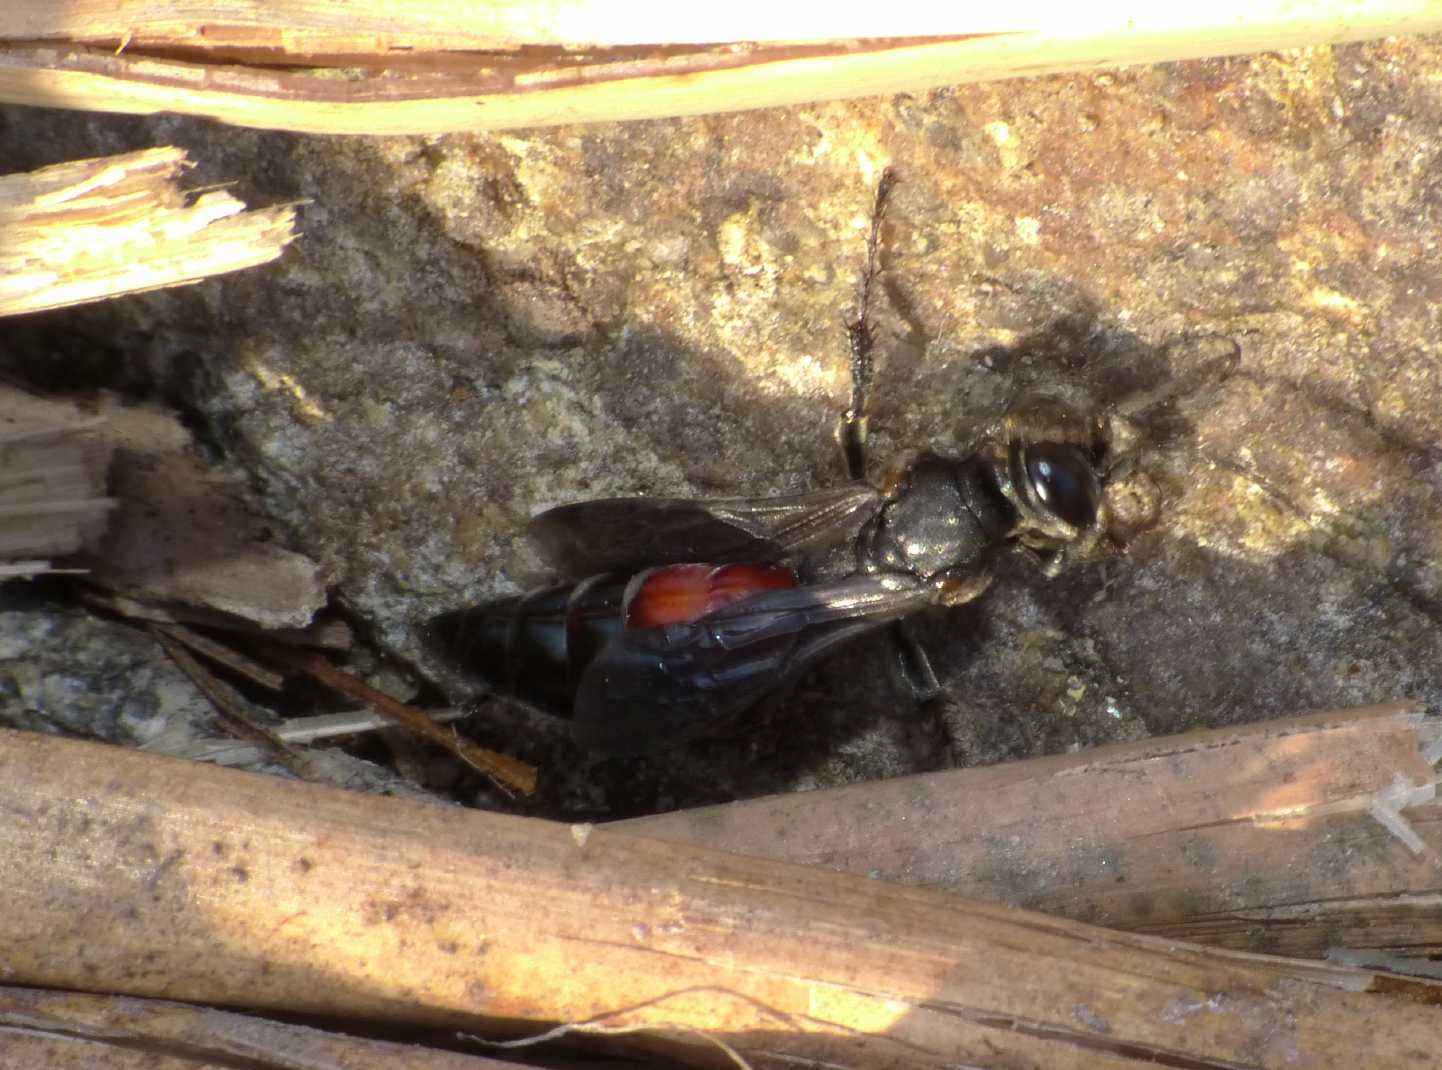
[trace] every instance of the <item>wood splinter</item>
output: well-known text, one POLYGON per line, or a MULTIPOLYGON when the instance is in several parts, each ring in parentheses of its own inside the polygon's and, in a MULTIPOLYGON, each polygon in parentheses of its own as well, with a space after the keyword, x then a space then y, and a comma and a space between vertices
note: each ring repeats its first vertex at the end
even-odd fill
POLYGON ((97 545, 115 501, 105 494, 111 445, 104 432, 105 421, 85 416, 68 402, 50 401, 0 385, 0 580, 29 577, 56 570, 51 561, 97 545))
POLYGON ((294 237, 295 213, 293 205, 250 210, 232 194, 219 188, 191 194, 180 190, 178 179, 191 166, 183 148, 159 147, 114 156, 63 163, 28 173, 0 176, 0 316, 37 311, 185 284, 275 260, 294 237))

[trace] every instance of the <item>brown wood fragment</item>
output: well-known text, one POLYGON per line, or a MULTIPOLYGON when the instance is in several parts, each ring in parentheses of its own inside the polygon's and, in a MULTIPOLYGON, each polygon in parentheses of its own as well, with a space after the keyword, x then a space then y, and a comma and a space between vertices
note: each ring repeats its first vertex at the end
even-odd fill
POLYGON ((213 1067, 217 1070, 313 1070, 344 1067, 348 1070, 514 1070, 516 1064, 486 1057, 363 1038, 209 1008, 168 1001, 0 986, 0 1070, 202 1070, 213 1067))
POLYGON ((327 600, 325 577, 313 562, 274 543, 264 523, 249 513, 237 495, 198 461, 189 435, 173 414, 155 407, 121 405, 107 399, 85 413, 72 403, 43 399, 0 385, 0 578, 50 570, 52 558, 71 556, 73 565, 129 603, 185 603, 200 610, 203 623, 246 622, 268 628, 305 628, 327 600))
POLYGON ((917 889, 595 829, 387 800, 39 735, 0 731, 0 856, 6 860, 6 910, 0 913, 0 940, 10 983, 171 998, 366 1020, 445 1024, 481 1034, 543 1032, 559 1022, 591 1029, 638 1028, 682 1062, 716 1067, 720 1055, 698 1032, 723 1042, 755 1067, 1144 1066, 1432 1067, 1441 1009, 1425 1005, 1442 987, 1350 967, 1229 952, 1095 927, 917 889))
POLYGON ((1422 711, 1406 703, 1359 710, 1334 711, 991 767, 923 775, 818 792, 760 799, 621 822, 614 826, 627 832, 920 885, 1124 929, 1242 949, 1321 957, 1334 948, 1368 948, 1422 958, 1442 951, 1442 804, 1423 800, 1400 813, 1425 848, 1419 854, 1376 820, 1370 808, 1402 782, 1426 797, 1434 795, 1437 772, 1423 755, 1422 711))
POLYGON ((162 147, 109 157, 64 163, 30 173, 0 176, 0 315, 35 311, 190 283, 214 275, 266 263, 278 257, 294 235, 294 210, 290 206, 248 211, 240 201, 221 189, 190 196, 178 189, 177 178, 188 166, 183 149, 162 147))
POLYGON ((327 602, 326 577, 313 561, 274 543, 264 522, 250 513, 237 492, 215 476, 196 456, 190 435, 172 413, 153 407, 106 404, 101 410, 109 421, 116 446, 110 488, 118 503, 106 535, 95 552, 84 560, 93 581, 122 596, 145 603, 179 603, 227 614, 266 628, 305 627, 327 602))
POLYGON ((645 5, 623 0, 587 0, 561 5, 426 0, 400 5, 379 0, 256 3, 245 0, 86 1, 58 6, 49 0, 11 0, 0 12, 0 99, 15 103, 141 113, 173 111, 253 126, 330 133, 427 133, 686 115, 908 91, 975 81, 1335 43, 1442 29, 1442 9, 1426 0, 1219 3, 1210 5, 1104 4, 1081 19, 1061 19, 1045 0, 989 8, 978 5, 645 5))
POLYGON ((344 620, 335 617, 319 618, 302 628, 261 629, 255 622, 218 611, 175 604, 163 605, 143 603, 125 596, 96 590, 85 592, 84 601, 96 608, 137 621, 166 624, 189 625, 213 628, 252 637, 264 636, 268 641, 304 646, 311 646, 343 652, 351 649, 354 637, 349 626, 344 620))
POLYGON ((334 666, 320 654, 276 649, 275 654, 282 662, 308 674, 321 683, 344 695, 366 704, 414 736, 435 744, 490 778, 506 790, 527 794, 535 791, 538 771, 532 766, 515 758, 480 747, 433 720, 422 710, 399 701, 334 666))

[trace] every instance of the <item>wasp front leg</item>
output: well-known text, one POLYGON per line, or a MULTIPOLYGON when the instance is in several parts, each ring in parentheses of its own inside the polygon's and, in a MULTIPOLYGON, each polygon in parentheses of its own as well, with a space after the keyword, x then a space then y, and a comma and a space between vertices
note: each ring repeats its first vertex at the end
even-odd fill
MULTIPOLYGON (((879 255, 884 215, 888 199, 895 182, 894 172, 888 167, 879 180, 872 209, 865 264, 860 283, 857 316, 846 324, 850 358, 851 392, 849 404, 838 422, 837 435, 848 477, 852 480, 865 480, 867 473, 866 449, 869 390, 874 369, 874 334, 869 320, 873 288, 880 273, 879 255)), ((917 701, 929 701, 941 694, 941 685, 921 643, 905 620, 892 622, 890 630, 895 650, 895 669, 900 680, 917 701)))

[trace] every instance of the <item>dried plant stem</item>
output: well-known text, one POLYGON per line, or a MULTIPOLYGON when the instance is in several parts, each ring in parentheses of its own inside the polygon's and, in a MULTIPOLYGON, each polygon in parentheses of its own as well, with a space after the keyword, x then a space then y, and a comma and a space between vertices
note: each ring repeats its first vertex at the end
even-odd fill
POLYGON ((1442 29, 1442 9, 1428 0, 1312 0, 1222 0, 1206 5, 1103 0, 1075 9, 1040 0, 993 6, 925 3, 794 5, 768 3, 655 5, 623 0, 580 0, 562 5, 442 0, 327 2, 323 0, 189 0, 56 3, 51 0, 11 0, 0 13, 0 74, 0 101, 140 113, 167 110, 255 126, 330 133, 426 133, 694 114, 923 89, 972 81, 1291 48, 1442 29))
POLYGON ((1442 747, 1434 748, 1436 725, 1413 704, 1400 703, 1357 710, 1331 711, 983 768, 937 773, 679 812, 617 823, 629 833, 916 884, 1126 929, 1236 948, 1321 957, 1344 945, 1424 960, 1442 949, 1442 805, 1435 798, 1442 747))
POLYGON ((720 1053, 694 1035, 705 1031, 758 1070, 800 1065, 853 1067, 1064 1066, 1076 1068, 1284 1066, 1304 1070, 1345 1066, 1435 1067, 1439 985, 1364 969, 1231 952, 1109 930, 928 891, 597 829, 584 836, 561 824, 366 796, 50 737, 0 730, 0 807, 14 819, 0 823, 7 892, 0 934, 10 983, 174 998, 337 1017, 450 1025, 483 1035, 541 1033, 562 1022, 624 1034, 625 1043, 664 1046, 672 1060, 715 1067, 720 1053))
POLYGON ((235 737, 258 747, 265 756, 301 778, 319 783, 330 782, 330 777, 305 753, 292 747, 249 714, 245 701, 234 689, 211 673, 161 626, 152 625, 151 630, 173 661, 195 684, 211 703, 215 710, 218 723, 235 737))
POLYGON ((266 668, 232 648, 202 635, 183 625, 175 624, 157 624, 152 626, 152 631, 165 636, 212 660, 229 668, 260 686, 272 691, 280 691, 284 685, 284 676, 266 668))
POLYGON ((47 1070, 191 1070, 228 1067, 237 1070, 323 1070, 519 1070, 518 1065, 487 1057, 355 1037, 310 1027, 168 1001, 0 986, 0 1065, 9 1070, 40 1068, 47 1070))

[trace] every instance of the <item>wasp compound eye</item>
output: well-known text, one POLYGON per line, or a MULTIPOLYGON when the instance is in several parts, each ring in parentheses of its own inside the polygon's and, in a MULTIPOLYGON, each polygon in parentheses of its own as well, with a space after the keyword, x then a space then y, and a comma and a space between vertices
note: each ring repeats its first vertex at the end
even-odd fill
POLYGON ((1088 528, 1096 523, 1101 493, 1094 467, 1078 447, 1053 443, 1031 445, 1026 451, 1026 474, 1036 501, 1048 511, 1074 528, 1088 528))

